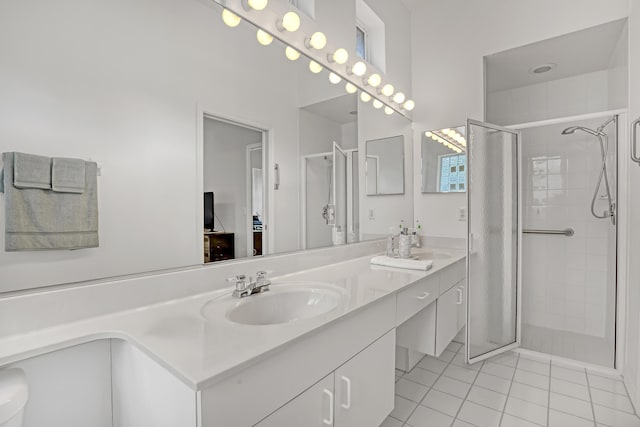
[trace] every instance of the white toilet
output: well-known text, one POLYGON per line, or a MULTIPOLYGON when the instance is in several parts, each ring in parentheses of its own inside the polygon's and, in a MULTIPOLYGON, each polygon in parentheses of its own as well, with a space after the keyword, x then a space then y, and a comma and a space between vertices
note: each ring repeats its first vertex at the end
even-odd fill
POLYGON ((28 399, 28 387, 26 377, 24 373, 21 369, 13 368, 8 369, 0 369, 0 427, 23 427, 23 416, 24 408, 28 399))

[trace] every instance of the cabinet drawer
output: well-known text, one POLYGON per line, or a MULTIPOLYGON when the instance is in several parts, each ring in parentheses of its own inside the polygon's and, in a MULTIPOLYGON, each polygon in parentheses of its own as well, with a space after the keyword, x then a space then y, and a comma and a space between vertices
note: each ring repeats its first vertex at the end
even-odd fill
POLYGON ((400 292, 397 296, 397 325, 401 324, 426 307, 438 298, 439 288, 439 274, 434 274, 418 282, 407 289, 400 292))

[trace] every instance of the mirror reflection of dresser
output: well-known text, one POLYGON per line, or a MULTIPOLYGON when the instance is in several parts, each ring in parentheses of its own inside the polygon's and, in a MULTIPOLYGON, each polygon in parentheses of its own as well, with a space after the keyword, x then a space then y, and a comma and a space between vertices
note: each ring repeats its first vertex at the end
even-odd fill
POLYGON ((234 241, 235 237, 235 233, 212 231, 204 231, 204 263, 228 260, 235 259, 235 246, 234 241))

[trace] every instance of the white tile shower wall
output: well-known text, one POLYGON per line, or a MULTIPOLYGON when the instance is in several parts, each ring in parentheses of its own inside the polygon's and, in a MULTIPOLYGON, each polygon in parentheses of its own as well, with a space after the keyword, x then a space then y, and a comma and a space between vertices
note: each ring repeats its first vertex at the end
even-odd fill
MULTIPOLYGON (((611 242, 610 221, 593 218, 589 212, 592 194, 597 182, 597 174, 600 164, 599 149, 590 135, 559 136, 563 126, 542 127, 523 130, 523 205, 523 227, 533 229, 563 229, 571 226, 575 231, 575 235, 571 237, 526 234, 523 240, 523 316, 525 324, 603 337, 608 333, 607 317, 612 299, 609 290, 612 270, 615 278, 615 264, 608 264, 611 242)), ((603 201, 597 200, 596 209, 601 212, 605 208, 603 201)))

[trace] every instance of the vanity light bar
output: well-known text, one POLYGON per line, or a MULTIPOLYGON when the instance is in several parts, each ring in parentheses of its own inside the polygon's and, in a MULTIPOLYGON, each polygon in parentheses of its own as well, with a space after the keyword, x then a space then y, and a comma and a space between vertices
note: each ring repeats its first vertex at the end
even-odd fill
POLYGON ((317 73, 325 68, 332 73, 330 77, 332 83, 339 83, 341 79, 346 81, 345 90, 349 93, 360 92, 363 102, 374 101, 372 105, 377 109, 384 107, 383 111, 389 115, 396 111, 402 115, 413 110, 416 103, 388 82, 383 82, 381 75, 374 71, 369 70, 369 65, 361 60, 349 62, 350 54, 345 48, 329 49, 327 35, 320 31, 315 31, 309 36, 288 36, 301 28, 301 18, 295 11, 287 10, 277 3, 270 5, 269 0, 213 0, 223 7, 222 18, 228 27, 237 27, 243 18, 258 27, 257 40, 260 44, 268 46, 275 37, 286 45, 286 57, 293 61, 299 58, 301 49, 306 48, 310 63, 310 71, 317 73), (292 41, 284 40, 292 37, 292 41))

